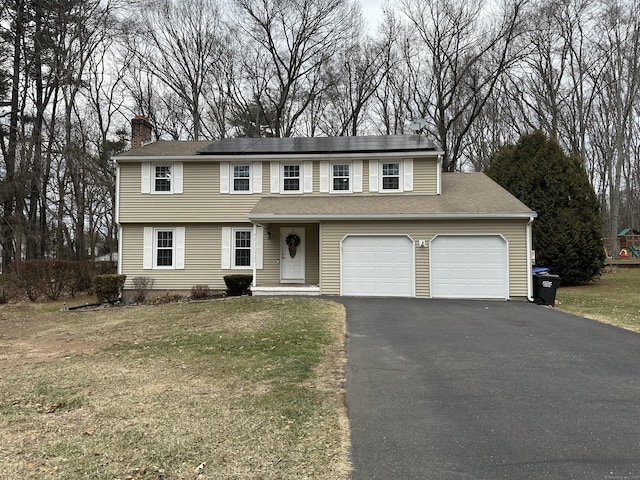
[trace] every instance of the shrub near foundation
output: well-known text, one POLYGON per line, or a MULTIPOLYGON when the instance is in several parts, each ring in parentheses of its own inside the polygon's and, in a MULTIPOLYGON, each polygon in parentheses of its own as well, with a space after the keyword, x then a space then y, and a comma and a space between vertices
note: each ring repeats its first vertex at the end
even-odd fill
POLYGON ((239 274, 235 275, 228 275, 223 277, 226 285, 228 289, 228 296, 239 296, 244 295, 249 293, 249 289, 253 280, 253 276, 248 274, 239 274))
POLYGON ((99 275, 95 277, 94 276, 93 285, 95 293, 99 302, 114 302, 118 300, 126 279, 126 275, 111 274, 113 275, 99 275))

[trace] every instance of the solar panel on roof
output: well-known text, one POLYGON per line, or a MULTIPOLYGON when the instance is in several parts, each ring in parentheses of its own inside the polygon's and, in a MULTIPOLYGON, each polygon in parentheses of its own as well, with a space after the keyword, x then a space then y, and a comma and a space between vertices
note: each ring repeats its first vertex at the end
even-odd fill
POLYGON ((422 135, 396 135, 392 136, 319 137, 258 138, 227 138, 210 144, 197 152, 206 155, 274 154, 319 153, 358 153, 375 152, 436 150, 435 144, 422 135))

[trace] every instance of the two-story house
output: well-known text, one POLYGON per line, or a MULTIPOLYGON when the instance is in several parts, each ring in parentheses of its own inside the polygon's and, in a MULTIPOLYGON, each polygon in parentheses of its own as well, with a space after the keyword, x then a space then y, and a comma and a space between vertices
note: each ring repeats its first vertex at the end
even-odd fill
MULTIPOLYGON (((156 291, 190 291, 193 286, 205 284, 214 289, 225 289, 223 276, 236 273, 253 273, 253 294, 304 294, 419 297, 424 298, 532 298, 531 260, 532 250, 531 226, 535 213, 482 173, 441 173, 441 152, 422 135, 310 138, 236 138, 210 142, 160 141, 135 148, 114 158, 118 166, 116 211, 120 232, 119 272, 127 275, 126 291, 135 276, 153 277, 156 291)), ((133 134, 149 125, 139 118, 133 134)))

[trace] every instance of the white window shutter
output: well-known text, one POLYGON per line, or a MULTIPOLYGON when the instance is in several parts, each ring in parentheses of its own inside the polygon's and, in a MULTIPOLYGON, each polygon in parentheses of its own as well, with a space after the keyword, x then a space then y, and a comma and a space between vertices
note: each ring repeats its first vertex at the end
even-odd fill
POLYGON ((172 167, 172 171, 173 191, 174 194, 183 194, 183 162, 175 162, 172 167))
POLYGON ((330 182, 330 161, 320 161, 320 193, 328 193, 330 186, 329 182, 330 182))
POLYGON ((270 162, 270 179, 271 193, 280 193, 280 182, 279 178, 280 172, 280 162, 270 162))
POLYGON ((403 191, 413 191, 413 159, 404 159, 403 169, 404 185, 403 191))
POLYGON ((219 166, 220 170, 220 192, 221 194, 230 192, 230 166, 229 162, 220 162, 219 166))
POLYGON ((303 164, 304 183, 303 184, 303 193, 313 193, 313 161, 304 161, 303 164))
POLYGON ((231 269, 231 251, 232 229, 229 227, 222 227, 222 236, 221 241, 222 245, 221 252, 221 269, 231 269))
POLYGON ((379 170, 379 160, 369 160, 369 192, 378 192, 379 190, 378 182, 379 170))
POLYGON ((255 253, 256 269, 263 269, 264 242, 264 228, 261 226, 257 226, 256 230, 255 249, 255 253))
POLYGON ((186 232, 185 227, 176 227, 175 230, 175 269, 185 269, 185 254, 186 232))
POLYGON ((143 240, 143 269, 153 269, 153 252, 154 232, 152 227, 144 227, 143 240))
POLYGON ((253 184, 252 193, 262 193, 262 162, 253 162, 251 167, 252 173, 252 180, 253 184))
POLYGON ((363 164, 362 160, 355 160, 353 163, 353 182, 352 191, 355 193, 361 193, 363 190, 363 164))
POLYGON ((145 194, 146 193, 151 193, 151 164, 147 162, 143 162, 141 165, 141 193, 145 194))

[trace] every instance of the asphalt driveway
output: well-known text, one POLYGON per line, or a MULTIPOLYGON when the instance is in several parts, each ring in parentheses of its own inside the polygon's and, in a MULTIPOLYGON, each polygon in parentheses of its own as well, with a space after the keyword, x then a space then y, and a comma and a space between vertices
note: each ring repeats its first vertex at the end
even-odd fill
POLYGON ((390 479, 599 479, 640 479, 640 335, 543 307, 520 302, 453 301, 402 299, 340 298, 347 310, 348 354, 346 398, 351 426, 353 480, 390 479))

